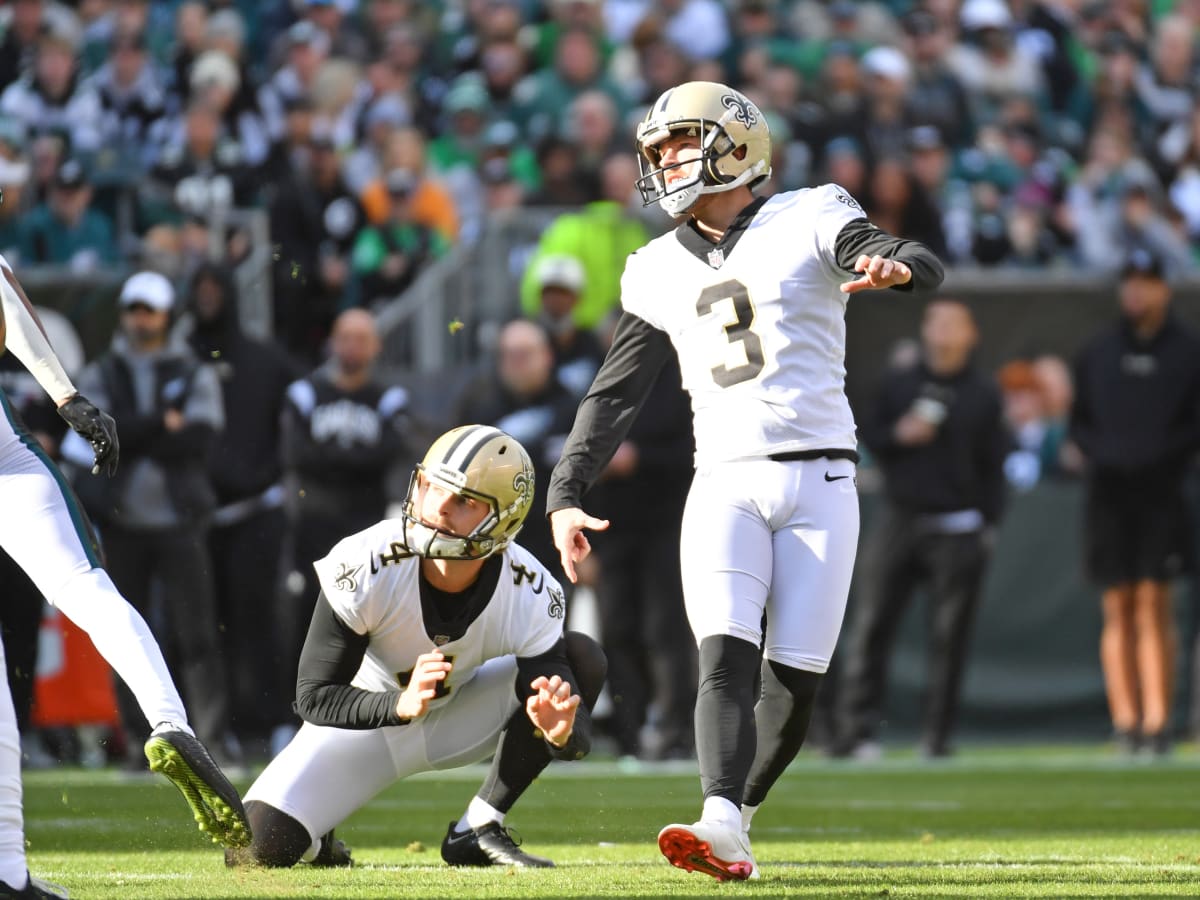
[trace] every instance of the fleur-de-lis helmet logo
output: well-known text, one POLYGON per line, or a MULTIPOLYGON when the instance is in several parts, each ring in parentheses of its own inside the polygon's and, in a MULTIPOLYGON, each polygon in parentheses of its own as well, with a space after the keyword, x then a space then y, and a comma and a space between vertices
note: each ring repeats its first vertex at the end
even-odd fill
POLYGON ((532 493, 533 487, 533 474, 531 470, 522 469, 514 476, 513 483, 514 490, 523 498, 532 493))
POLYGON ((734 110, 734 118, 748 128, 757 123, 758 119, 758 111, 748 99, 738 93, 728 93, 721 98, 721 103, 725 108, 734 110))

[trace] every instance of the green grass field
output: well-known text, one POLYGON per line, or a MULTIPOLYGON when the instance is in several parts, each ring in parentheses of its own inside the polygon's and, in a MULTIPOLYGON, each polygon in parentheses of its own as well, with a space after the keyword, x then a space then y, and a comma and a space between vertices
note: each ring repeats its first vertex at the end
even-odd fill
POLYGON ((531 851, 556 859, 556 870, 454 870, 443 865, 437 850, 448 821, 459 815, 482 778, 483 768, 409 780, 392 787, 337 830, 354 851, 353 870, 226 870, 221 853, 195 831, 182 800, 165 780, 72 770, 26 773, 25 802, 31 870, 69 888, 73 897, 115 900, 210 898, 381 898, 788 897, 1200 897, 1200 750, 1183 746, 1168 760, 1153 763, 1118 759, 1104 747, 970 749, 944 763, 930 764, 898 751, 873 764, 828 761, 804 754, 786 774, 756 819, 752 838, 763 876, 759 881, 723 884, 670 867, 658 853, 654 838, 662 824, 695 819, 700 803, 693 763, 629 769, 609 760, 554 765, 509 817, 531 851))

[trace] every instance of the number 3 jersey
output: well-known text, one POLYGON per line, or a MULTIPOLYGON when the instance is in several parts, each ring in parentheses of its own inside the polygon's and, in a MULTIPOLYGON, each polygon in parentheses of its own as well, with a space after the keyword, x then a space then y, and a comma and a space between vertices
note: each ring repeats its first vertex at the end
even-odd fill
POLYGON ((854 276, 836 265, 835 242, 846 223, 864 218, 863 210, 845 189, 833 184, 781 194, 752 205, 733 225, 720 245, 709 245, 685 226, 658 238, 629 257, 621 283, 623 308, 669 336, 679 359, 684 385, 692 400, 698 466, 719 461, 761 457, 782 452, 856 447, 855 424, 844 390, 845 314, 847 296, 838 286, 854 276), (684 244, 689 238, 709 249, 705 253, 684 244))
POLYGON ((514 544, 485 561, 476 590, 451 599, 455 608, 448 610, 436 601, 436 593, 420 579, 420 560, 400 542, 401 519, 384 520, 337 543, 326 557, 313 563, 322 589, 336 616, 356 633, 371 638, 352 685, 368 691, 393 691, 405 685, 419 655, 437 649, 453 662, 453 667, 431 707, 445 703, 459 685, 465 684, 485 661, 502 656, 533 657, 549 651, 563 635, 565 605, 562 587, 530 553, 514 544))

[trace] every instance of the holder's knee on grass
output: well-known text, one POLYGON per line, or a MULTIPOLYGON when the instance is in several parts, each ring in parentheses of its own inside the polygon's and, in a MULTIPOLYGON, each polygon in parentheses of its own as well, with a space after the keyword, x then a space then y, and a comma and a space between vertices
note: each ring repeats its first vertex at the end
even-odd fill
MULTIPOLYGON (((254 838, 247 848, 226 850, 225 859, 228 867, 255 866, 282 868, 290 867, 303 860, 312 848, 312 840, 307 830, 299 821, 270 805, 260 801, 251 800, 244 804, 254 838)), ((311 865, 326 867, 347 867, 351 865, 350 850, 330 832, 321 837, 319 849, 313 858, 307 860, 311 865)))

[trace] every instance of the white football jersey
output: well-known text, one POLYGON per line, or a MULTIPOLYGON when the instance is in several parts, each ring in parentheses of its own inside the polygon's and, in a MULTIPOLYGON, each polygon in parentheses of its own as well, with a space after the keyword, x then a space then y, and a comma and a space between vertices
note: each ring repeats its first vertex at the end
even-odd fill
POLYGON ((621 283, 623 309, 670 335, 693 407, 697 465, 765 456, 777 452, 856 448, 855 423, 844 391, 845 311, 848 296, 838 286, 852 277, 835 265, 834 242, 845 223, 866 215, 847 190, 833 184, 776 195, 762 205, 726 256, 714 246, 710 262, 697 258, 672 230, 629 256, 621 283))
POLYGON ((438 648, 454 665, 431 707, 445 703, 457 685, 466 684, 484 661, 503 656, 533 657, 549 651, 563 634, 566 608, 562 588, 532 554, 512 543, 502 553, 502 572, 491 599, 459 639, 448 640, 448 635, 429 634, 423 617, 419 586, 420 559, 402 544, 402 520, 390 518, 338 542, 326 557, 313 563, 323 592, 338 617, 357 634, 371 636, 364 660, 351 684, 370 691, 394 690, 405 685, 419 655, 438 648))

